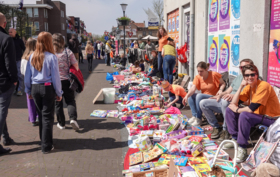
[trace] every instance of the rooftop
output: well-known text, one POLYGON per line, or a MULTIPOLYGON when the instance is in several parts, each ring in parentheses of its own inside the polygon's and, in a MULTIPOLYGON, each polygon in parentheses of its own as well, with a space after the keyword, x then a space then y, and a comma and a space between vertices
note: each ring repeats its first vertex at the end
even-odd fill
MULTIPOLYGON (((25 4, 24 3, 23 8, 46 8, 50 10, 54 8, 53 7, 47 4, 25 4)), ((17 4, 4 4, 9 6, 12 7, 19 7, 19 5, 17 4)))

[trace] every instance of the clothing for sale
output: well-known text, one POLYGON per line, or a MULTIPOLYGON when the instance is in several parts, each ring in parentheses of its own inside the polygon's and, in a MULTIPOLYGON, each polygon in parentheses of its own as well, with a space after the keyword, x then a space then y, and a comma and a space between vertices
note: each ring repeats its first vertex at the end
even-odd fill
POLYGON ((149 44, 151 45, 147 44, 146 43, 145 50, 146 48, 146 53, 149 59, 151 60, 152 58, 151 52, 156 50, 155 45, 152 43, 149 44))

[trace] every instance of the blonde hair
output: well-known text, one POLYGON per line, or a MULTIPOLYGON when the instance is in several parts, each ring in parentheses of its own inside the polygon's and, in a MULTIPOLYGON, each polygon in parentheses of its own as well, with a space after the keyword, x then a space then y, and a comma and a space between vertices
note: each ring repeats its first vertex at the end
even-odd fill
POLYGON ((36 43, 37 41, 33 38, 28 38, 27 42, 26 43, 26 48, 25 50, 22 58, 26 60, 29 60, 30 55, 35 51, 36 47, 36 43))
POLYGON ((87 52, 89 50, 93 51, 93 46, 92 46, 90 41, 87 41, 87 46, 86 44, 85 51, 87 52))
POLYGON ((54 50, 56 53, 63 49, 64 49, 65 42, 63 36, 59 33, 55 33, 52 35, 53 47, 54 45, 54 50))
POLYGON ((52 35, 48 32, 41 32, 38 36, 37 41, 36 48, 33 55, 32 59, 31 64, 34 68, 40 72, 42 70, 45 54, 44 56, 44 52, 48 52, 54 54, 54 48, 52 42, 52 35))

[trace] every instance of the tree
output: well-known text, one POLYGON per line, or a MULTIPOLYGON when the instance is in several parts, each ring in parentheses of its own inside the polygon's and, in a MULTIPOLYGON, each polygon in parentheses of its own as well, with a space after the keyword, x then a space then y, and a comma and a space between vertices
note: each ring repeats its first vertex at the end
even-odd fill
POLYGON ((161 25, 164 20, 164 13, 163 15, 164 9, 164 5, 163 0, 153 0, 153 9, 157 16, 158 16, 159 20, 159 26, 161 26, 161 25))

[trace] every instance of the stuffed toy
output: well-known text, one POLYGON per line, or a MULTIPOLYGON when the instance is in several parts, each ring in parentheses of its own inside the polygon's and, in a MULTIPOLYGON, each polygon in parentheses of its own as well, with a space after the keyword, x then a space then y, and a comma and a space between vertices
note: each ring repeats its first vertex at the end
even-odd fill
POLYGON ((253 177, 279 177, 280 175, 280 171, 277 166, 274 165, 270 163, 263 163, 259 165, 254 171, 251 175, 253 177))

